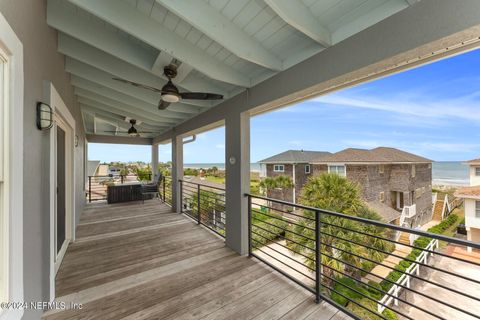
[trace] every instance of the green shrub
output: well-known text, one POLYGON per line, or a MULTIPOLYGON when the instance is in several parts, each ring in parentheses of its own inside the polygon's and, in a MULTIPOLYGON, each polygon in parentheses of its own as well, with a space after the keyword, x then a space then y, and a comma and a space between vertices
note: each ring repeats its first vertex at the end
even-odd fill
MULTIPOLYGON (((367 310, 354 303, 349 303, 347 307, 349 310, 360 318, 366 320, 379 320, 384 319, 376 314, 377 307, 377 303, 366 298, 356 301, 359 304, 370 310, 374 311, 372 312, 367 310)), ((397 320, 398 318, 396 314, 392 310, 385 309, 381 315, 389 320, 397 320)))
POLYGON ((348 299, 355 300, 359 300, 363 298, 362 294, 369 295, 368 290, 364 288, 361 284, 351 278, 347 277, 343 277, 336 279, 339 282, 334 282, 333 289, 341 294, 335 293, 337 292, 332 291, 331 298, 338 303, 344 306, 348 305, 348 299), (357 292, 363 293, 361 294, 357 292))
POLYGON ((380 300, 383 296, 383 292, 379 290, 382 290, 382 288, 380 284, 371 280, 368 281, 369 286, 367 289, 371 297, 377 300, 380 300))
MULTIPOLYGON (((267 243, 285 235, 285 230, 288 226, 288 223, 279 216, 275 215, 270 215, 278 218, 271 218, 267 217, 267 219, 258 219, 262 221, 260 221, 253 219, 252 224, 252 237, 253 241, 252 245, 258 247, 267 244, 267 243)), ((260 216, 266 217, 257 212, 253 215, 257 214, 260 218, 260 216)))

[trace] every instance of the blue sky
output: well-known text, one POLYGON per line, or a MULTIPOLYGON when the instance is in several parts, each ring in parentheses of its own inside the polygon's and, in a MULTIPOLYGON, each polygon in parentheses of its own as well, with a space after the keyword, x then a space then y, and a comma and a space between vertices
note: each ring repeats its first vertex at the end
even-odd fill
MULTIPOLYGON (((462 160, 480 157, 480 71, 480 50, 476 50, 397 74, 303 102, 272 112, 251 118, 251 157, 254 162, 288 149, 323 150, 334 152, 348 147, 369 148, 380 146, 394 147, 421 155, 437 161, 462 160)), ((220 128, 199 135, 196 142, 186 145, 184 151, 185 163, 224 163, 224 129, 220 128)), ((150 146, 89 145, 89 147, 89 158, 105 161, 133 161, 137 160, 150 161, 150 146)), ((160 161, 170 161, 171 151, 169 146, 160 146, 160 161)))

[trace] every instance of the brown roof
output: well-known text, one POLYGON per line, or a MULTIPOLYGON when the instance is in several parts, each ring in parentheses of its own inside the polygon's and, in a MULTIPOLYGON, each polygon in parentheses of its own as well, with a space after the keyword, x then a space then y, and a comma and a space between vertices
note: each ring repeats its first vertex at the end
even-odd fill
POLYGON ((367 202, 368 207, 376 212, 381 216, 382 220, 383 221, 389 223, 393 221, 401 216, 401 212, 398 211, 389 206, 384 203, 376 201, 371 201, 373 202, 367 202))
POLYGON ((478 159, 474 159, 467 161, 468 164, 475 165, 480 165, 480 158, 476 158, 478 159))
POLYGON ((457 190, 454 195, 457 197, 464 198, 480 198, 480 186, 473 186, 469 187, 464 187, 457 190))
POLYGON ((385 163, 430 163, 432 160, 410 153, 398 149, 386 147, 380 147, 369 150, 365 149, 348 148, 328 156, 323 157, 314 162, 318 163, 339 162, 349 163, 354 162, 364 163, 362 162, 385 163))

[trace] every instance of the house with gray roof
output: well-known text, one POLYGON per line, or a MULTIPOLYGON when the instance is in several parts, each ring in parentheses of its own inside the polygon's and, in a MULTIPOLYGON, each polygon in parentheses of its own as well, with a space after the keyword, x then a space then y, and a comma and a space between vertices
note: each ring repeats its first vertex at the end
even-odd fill
POLYGON ((300 197, 303 186, 310 176, 327 172, 339 174, 358 184, 367 205, 379 213, 385 222, 393 222, 410 226, 416 226, 430 219, 432 211, 431 193, 432 169, 432 160, 396 148, 382 147, 371 149, 348 148, 335 153, 311 151, 303 151, 289 150, 263 160, 259 162, 265 169, 265 176, 270 177, 281 175, 290 176, 294 182, 294 188, 281 192, 277 190, 270 190, 267 196, 297 203, 300 197))

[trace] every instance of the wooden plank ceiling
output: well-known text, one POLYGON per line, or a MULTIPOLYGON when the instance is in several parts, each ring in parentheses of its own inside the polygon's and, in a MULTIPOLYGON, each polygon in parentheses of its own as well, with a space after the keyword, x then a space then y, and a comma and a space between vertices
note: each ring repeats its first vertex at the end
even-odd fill
POLYGON ((167 81, 162 68, 172 62, 178 65, 178 76, 172 80, 180 91, 209 92, 221 94, 227 99, 260 82, 292 66, 415 3, 416 0, 168 0, 48 0, 47 21, 50 26, 58 30, 58 51, 66 56, 65 68, 71 75, 71 83, 82 111, 85 131, 89 134, 106 135, 120 135, 131 126, 128 122, 131 118, 138 120, 137 130, 153 132, 142 136, 153 137, 216 105, 221 101, 184 100, 172 104, 165 110, 158 110, 160 94, 113 80, 115 76, 161 89, 167 81))

